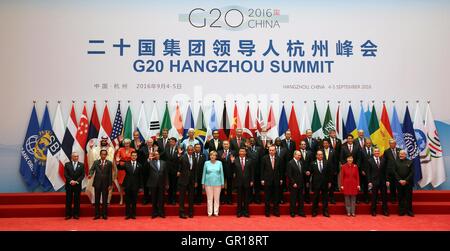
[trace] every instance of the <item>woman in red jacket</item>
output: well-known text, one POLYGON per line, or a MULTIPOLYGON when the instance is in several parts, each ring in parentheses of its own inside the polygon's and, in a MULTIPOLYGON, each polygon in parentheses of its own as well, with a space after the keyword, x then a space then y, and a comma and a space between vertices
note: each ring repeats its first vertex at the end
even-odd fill
POLYGON ((351 154, 346 157, 347 163, 341 166, 340 178, 341 182, 341 191, 343 192, 345 199, 345 204, 347 215, 355 217, 355 207, 356 197, 360 189, 358 165, 353 164, 353 158, 351 154))

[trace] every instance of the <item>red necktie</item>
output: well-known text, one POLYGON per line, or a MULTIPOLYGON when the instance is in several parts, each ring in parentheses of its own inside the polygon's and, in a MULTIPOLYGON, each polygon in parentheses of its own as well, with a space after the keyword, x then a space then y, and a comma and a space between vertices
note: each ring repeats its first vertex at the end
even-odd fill
POLYGON ((244 162, 244 158, 241 158, 241 162, 242 172, 244 172, 244 166, 245 166, 244 162))
POLYGON ((273 169, 274 171, 274 165, 275 167, 274 162, 274 157, 271 157, 272 170, 273 169))

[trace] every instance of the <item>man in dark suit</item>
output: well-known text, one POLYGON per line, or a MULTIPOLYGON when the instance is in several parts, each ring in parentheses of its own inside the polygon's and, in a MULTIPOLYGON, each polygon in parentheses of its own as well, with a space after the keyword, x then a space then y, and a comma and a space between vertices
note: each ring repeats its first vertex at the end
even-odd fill
POLYGON ((387 183, 388 185, 387 176, 387 171, 386 162, 384 158, 380 156, 380 151, 378 148, 374 148, 372 157, 368 159, 368 187, 372 192, 372 197, 371 212, 372 216, 376 216, 376 210, 378 198, 378 191, 381 195, 383 215, 387 216, 389 215, 388 211, 387 200, 387 183))
POLYGON ((390 199, 392 203, 395 203, 397 199, 397 183, 394 176, 393 172, 395 165, 396 160, 398 159, 399 153, 401 149, 397 147, 397 143, 394 139, 390 139, 389 142, 389 148, 385 150, 383 155, 385 159, 387 168, 390 194, 390 199))
POLYGON ((222 190, 220 198, 222 203, 232 204, 232 200, 233 180, 233 169, 232 169, 230 156, 234 156, 236 155, 234 151, 230 148, 230 144, 229 141, 225 140, 224 142, 223 140, 223 149, 218 152, 218 158, 222 163, 226 187, 222 190))
POLYGON ((347 138, 347 142, 342 145, 340 156, 340 160, 341 164, 343 164, 347 163, 347 157, 350 153, 351 154, 354 160, 353 164, 356 164, 359 168, 360 164, 360 149, 359 145, 354 143, 354 138, 352 134, 348 134, 346 138, 347 138))
POLYGON ((252 199, 253 202, 259 204, 261 203, 260 195, 261 187, 261 160, 263 156, 263 149, 259 146, 256 145, 256 138, 252 137, 248 139, 247 144, 247 156, 251 159, 253 160, 254 165, 254 180, 253 191, 251 191, 251 195, 252 199))
POLYGON ((300 152, 302 156, 301 159, 302 163, 308 171, 305 172, 304 181, 305 182, 304 189, 304 195, 305 203, 310 203, 311 180, 310 171, 310 166, 314 160, 313 155, 311 151, 306 150, 306 143, 304 140, 300 142, 300 152))
POLYGON ((373 157, 374 150, 372 145, 372 141, 368 138, 366 138, 365 141, 365 145, 363 149, 362 148, 360 153, 361 157, 359 169, 360 184, 361 190, 363 194, 363 199, 364 203, 368 204, 369 203, 368 186, 368 174, 369 165, 368 161, 373 157))
POLYGON ((168 130, 169 129, 165 128, 161 130, 162 134, 162 137, 158 138, 156 143, 158 146, 158 150, 161 160, 167 161, 167 154, 169 150, 170 146, 170 140, 168 137, 168 130))
POLYGON ((73 152, 71 157, 72 160, 66 163, 64 167, 65 186, 66 194, 65 217, 66 220, 73 218, 75 219, 79 219, 80 200, 81 186, 82 181, 85 176, 84 164, 79 162, 78 163, 79 156, 77 152, 73 152), (73 211, 72 208, 72 200, 73 202, 73 211))
MULTIPOLYGON (((338 182, 338 175, 340 171, 340 155, 342 146, 342 142, 341 139, 337 138, 335 129, 331 129, 329 132, 329 137, 327 137, 331 149, 333 149, 333 154, 335 157, 336 165, 336 169, 334 170, 336 174, 337 175, 333 175, 332 180, 333 178, 332 185, 332 189, 334 189, 334 192, 339 191, 338 182)), ((331 198, 330 196, 330 202, 335 202, 331 198)))
POLYGON ((306 150, 308 150, 312 152, 313 156, 317 156, 316 155, 317 150, 319 150, 319 144, 317 140, 312 137, 313 133, 311 129, 307 129, 306 132, 306 136, 307 136, 305 140, 306 144, 306 150))
MULTIPOLYGON (((202 152, 202 148, 200 144, 195 144, 194 147, 194 158, 195 164, 198 168, 197 183, 201 184, 203 171, 205 160, 206 162, 206 157, 202 152)), ((195 193, 194 200, 196 204, 201 204, 202 200, 202 194, 203 190, 201 185, 199 185, 195 188, 195 193)))
POLYGON ((167 200, 169 204, 173 205, 177 204, 176 203, 177 181, 178 179, 177 175, 179 162, 178 151, 177 146, 177 142, 176 138, 172 137, 169 140, 169 148, 168 148, 166 153, 165 154, 167 160, 166 161, 168 172, 168 182, 169 186, 168 191, 168 196, 167 200))
POLYGON ((223 143, 219 138, 219 131, 215 130, 213 132, 213 137, 212 139, 209 135, 205 144, 205 149, 208 149, 208 152, 215 151, 217 152, 223 149, 222 143, 223 143))
POLYGON ((100 151, 100 160, 95 161, 90 169, 88 178, 91 178, 94 174, 93 186, 95 190, 95 215, 94 220, 100 219, 100 196, 102 199, 102 215, 103 219, 107 220, 107 206, 108 192, 112 185, 112 162, 106 159, 108 152, 104 149, 100 151))
POLYGON ((240 148, 245 147, 245 145, 246 139, 242 137, 243 131, 241 128, 237 128, 239 129, 236 129, 236 137, 230 140, 230 148, 236 153, 238 153, 240 148))
POLYGON ((230 157, 234 175, 235 175, 235 183, 237 190, 237 204, 238 202, 237 211, 237 217, 246 216, 244 217, 249 217, 249 199, 251 187, 253 186, 254 180, 254 169, 253 160, 247 157, 246 147, 242 147, 239 151, 239 156, 235 158, 234 155, 230 157))
POLYGON ((265 196, 265 216, 270 218, 270 203, 273 202, 273 214, 278 217, 280 216, 279 207, 279 196, 282 183, 280 160, 276 154, 276 147, 273 145, 269 147, 269 154, 264 156, 262 160, 261 183, 264 188, 265 196))
POLYGON ((399 216, 405 216, 405 210, 408 216, 415 217, 412 209, 412 197, 414 180, 413 179, 414 175, 413 168, 413 164, 411 160, 406 159, 407 154, 405 150, 401 150, 399 153, 399 158, 396 162, 393 170, 393 174, 397 183, 398 196, 399 210, 399 216))
POLYGON ((293 158, 294 152, 297 148, 296 147, 296 143, 291 137, 291 131, 289 130, 288 129, 285 133, 285 139, 282 140, 281 144, 287 151, 287 159, 290 160, 293 158))
POLYGON ((130 147, 134 149, 136 150, 134 151, 139 151, 140 147, 141 149, 142 143, 140 139, 140 135, 139 131, 135 130, 133 133, 133 139, 130 144, 130 147))
POLYGON ((338 162, 336 158, 335 151, 335 150, 330 147, 330 143, 328 138, 325 138, 322 142, 323 147, 324 161, 326 162, 330 169, 331 173, 331 181, 332 185, 330 189, 329 190, 329 200, 330 204, 334 204, 336 203, 334 194, 335 190, 336 189, 334 188, 338 186, 337 182, 338 170, 338 162))
POLYGON ((283 192, 287 190, 286 183, 286 170, 287 162, 289 161, 288 156, 288 152, 286 148, 282 147, 282 142, 280 138, 276 138, 275 140, 276 154, 280 161, 280 172, 283 183, 281 187, 279 197, 281 205, 282 204, 284 204, 284 199, 283 192))
POLYGON ((198 173, 198 168, 194 160, 194 155, 193 157, 194 150, 193 146, 189 145, 185 154, 183 154, 183 150, 180 148, 178 149, 179 165, 179 169, 177 173, 178 178, 179 196, 180 215, 178 216, 181 218, 186 219, 184 202, 187 192, 188 202, 188 212, 189 218, 193 218, 194 214, 194 190, 198 185, 197 180, 197 176, 201 174, 198 173))
POLYGON ((131 152, 131 161, 127 162, 120 166, 120 161, 115 162, 119 170, 125 170, 126 174, 122 185, 123 185, 125 192, 125 207, 126 205, 125 211, 127 220, 131 218, 136 220, 136 206, 139 189, 143 188, 143 178, 142 174, 143 170, 143 166, 137 161, 137 152, 131 152))
POLYGON ((268 153, 268 149, 273 143, 273 139, 267 136, 267 131, 266 127, 264 127, 261 129, 260 136, 257 137, 256 141, 256 145, 261 147, 263 151, 263 155, 267 155, 268 153))
POLYGON ((323 216, 329 217, 328 206, 328 191, 331 186, 331 169, 328 165, 326 161, 323 160, 323 154, 322 150, 318 150, 316 155, 316 159, 311 166, 312 176, 312 188, 314 192, 312 211, 312 215, 313 217, 317 216, 318 206, 320 194, 322 196, 323 216))
MULTIPOLYGON (((143 144, 138 152, 138 156, 137 161, 142 165, 140 166, 145 166, 149 157, 155 150, 154 146, 156 146, 156 144, 154 144, 154 140, 150 137, 146 142, 146 144, 143 144)), ((150 192, 148 187, 144 185, 144 193, 142 202, 144 205, 150 202, 150 192)), ((142 173, 144 181, 148 180, 149 174, 149 169, 145 168, 143 168, 143 173, 142 173)))
POLYGON ((355 141, 357 141, 354 143, 357 143, 360 149, 363 149, 365 146, 365 141, 364 130, 360 130, 362 129, 358 130, 358 136, 355 141))
POLYGON ((148 160, 146 168, 149 168, 149 177, 147 181, 146 185, 150 188, 152 196, 152 218, 155 218, 159 216, 162 218, 165 218, 164 205, 164 192, 168 187, 168 168, 166 163, 164 160, 160 160, 160 153, 155 150, 148 160))
POLYGON ((292 160, 290 160, 287 166, 286 174, 289 180, 290 202, 290 213, 291 217, 295 217, 296 214, 303 217, 306 217, 304 211, 304 203, 303 188, 305 184, 304 180, 305 174, 307 170, 305 165, 301 162, 301 155, 300 151, 294 151, 294 156, 292 160))

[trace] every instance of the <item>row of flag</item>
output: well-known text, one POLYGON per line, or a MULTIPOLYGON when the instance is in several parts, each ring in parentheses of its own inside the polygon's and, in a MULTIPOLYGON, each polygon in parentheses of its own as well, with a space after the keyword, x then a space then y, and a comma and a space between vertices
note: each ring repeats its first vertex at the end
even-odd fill
POLYGON ((359 120, 357 126, 351 104, 349 104, 346 120, 344 120, 340 102, 333 118, 329 104, 322 122, 315 101, 312 122, 305 104, 298 122, 293 103, 288 118, 284 102, 277 121, 271 103, 266 121, 258 104, 255 121, 247 103, 245 118, 242 125, 236 102, 234 106, 232 121, 228 119, 227 105, 223 107, 220 123, 213 102, 207 124, 201 105, 195 123, 190 103, 185 113, 184 124, 182 113, 178 102, 173 117, 170 116, 168 103, 166 102, 163 117, 160 121, 156 103, 151 114, 150 121, 147 120, 144 103, 141 105, 136 125, 134 121, 130 104, 123 119, 119 102, 112 125, 108 106, 106 102, 100 122, 95 101, 89 121, 85 102, 79 121, 73 103, 67 123, 63 121, 60 104, 58 103, 53 123, 51 123, 47 104, 40 124, 34 104, 21 152, 20 172, 29 190, 34 190, 40 185, 45 191, 60 190, 64 184, 63 166, 70 158, 72 152, 78 152, 81 162, 88 163, 86 151, 89 142, 96 142, 105 135, 114 147, 119 148, 119 137, 132 139, 135 129, 139 132, 141 140, 158 137, 164 128, 169 130, 169 138, 186 139, 188 128, 195 128, 195 137, 203 144, 207 135, 211 135, 213 130, 218 130, 221 140, 235 137, 237 128, 243 128, 245 138, 260 135, 263 130, 267 130, 267 136, 273 139, 277 137, 284 138, 287 130, 291 131, 292 138, 297 144, 306 137, 306 130, 311 129, 315 138, 327 137, 331 129, 336 130, 338 137, 345 140, 346 135, 351 134, 357 138, 357 130, 364 130, 365 137, 370 138, 382 152, 389 147, 389 139, 394 138, 400 148, 407 150, 408 156, 414 162, 415 180, 422 187, 431 183, 434 188, 445 182, 445 172, 442 154, 442 149, 429 104, 428 103, 424 122, 418 104, 413 122, 407 105, 402 125, 400 121, 394 104, 390 119, 384 102, 379 120, 375 106, 365 109, 361 103, 359 120))

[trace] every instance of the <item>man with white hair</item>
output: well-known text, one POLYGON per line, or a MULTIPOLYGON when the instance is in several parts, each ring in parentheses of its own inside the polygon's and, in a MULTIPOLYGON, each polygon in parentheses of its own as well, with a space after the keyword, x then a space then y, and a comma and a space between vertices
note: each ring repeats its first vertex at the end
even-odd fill
POLYGON ((389 148, 385 150, 383 155, 386 161, 388 180, 390 183, 389 187, 390 193, 390 199, 392 203, 395 203, 397 198, 397 186, 393 172, 396 160, 399 158, 399 153, 401 149, 397 147, 397 143, 396 143, 395 139, 390 139, 389 142, 389 148))
POLYGON ((190 146, 194 147, 195 145, 201 143, 194 137, 195 133, 195 129, 191 128, 189 128, 188 131, 188 138, 182 141, 181 146, 182 149, 185 150, 186 150, 188 146, 190 146))

